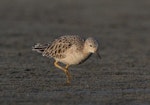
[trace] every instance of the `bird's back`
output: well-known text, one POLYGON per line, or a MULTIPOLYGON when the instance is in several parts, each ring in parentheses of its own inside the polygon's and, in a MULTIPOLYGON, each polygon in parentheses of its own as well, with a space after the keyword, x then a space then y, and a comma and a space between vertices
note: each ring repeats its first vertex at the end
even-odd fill
POLYGON ((76 35, 71 35, 73 36, 69 35, 64 35, 66 36, 62 36, 56 39, 44 50, 43 55, 44 56, 51 57, 59 59, 65 58, 66 56, 65 52, 69 49, 74 46, 76 46, 76 50, 81 50, 83 48, 84 40, 80 38, 80 37, 76 35))

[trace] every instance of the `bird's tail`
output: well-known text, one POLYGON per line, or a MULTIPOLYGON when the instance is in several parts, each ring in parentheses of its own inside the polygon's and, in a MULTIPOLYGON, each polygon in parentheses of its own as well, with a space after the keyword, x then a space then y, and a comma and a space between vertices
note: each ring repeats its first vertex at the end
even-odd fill
POLYGON ((36 45, 32 47, 32 51, 37 51, 39 53, 43 53, 43 51, 47 48, 49 44, 43 44, 37 43, 36 45))

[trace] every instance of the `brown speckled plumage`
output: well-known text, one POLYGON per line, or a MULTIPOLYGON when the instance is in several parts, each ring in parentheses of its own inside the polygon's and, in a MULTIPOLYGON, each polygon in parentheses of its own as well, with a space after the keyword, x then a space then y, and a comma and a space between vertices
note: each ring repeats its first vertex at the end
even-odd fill
POLYGON ((57 39, 54 40, 44 51, 42 55, 44 56, 56 58, 61 59, 66 57, 65 51, 66 52, 71 46, 72 48, 72 45, 78 46, 80 47, 76 50, 81 50, 82 48, 81 43, 82 45, 84 44, 84 40, 80 38, 80 37, 76 35, 75 37, 75 35, 69 36, 65 35, 67 36, 62 36, 57 39))

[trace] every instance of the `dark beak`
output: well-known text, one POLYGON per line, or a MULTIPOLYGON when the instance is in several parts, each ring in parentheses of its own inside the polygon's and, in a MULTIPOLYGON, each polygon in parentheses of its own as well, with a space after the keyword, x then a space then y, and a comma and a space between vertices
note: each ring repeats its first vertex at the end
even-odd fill
POLYGON ((97 55, 100 60, 101 58, 101 57, 98 51, 96 51, 96 55, 97 55))

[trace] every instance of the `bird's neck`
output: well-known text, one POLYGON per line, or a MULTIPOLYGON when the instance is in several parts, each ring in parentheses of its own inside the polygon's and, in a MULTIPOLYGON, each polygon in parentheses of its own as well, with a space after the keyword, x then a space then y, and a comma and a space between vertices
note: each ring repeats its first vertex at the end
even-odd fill
POLYGON ((89 52, 88 48, 85 46, 83 49, 83 53, 86 57, 87 56, 91 54, 91 52, 89 52))

